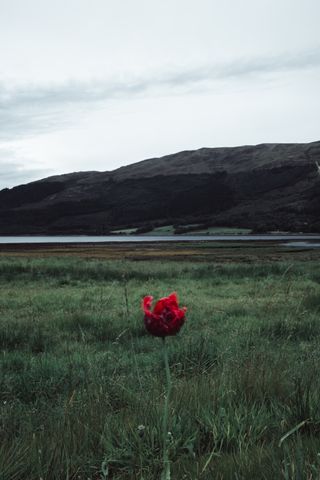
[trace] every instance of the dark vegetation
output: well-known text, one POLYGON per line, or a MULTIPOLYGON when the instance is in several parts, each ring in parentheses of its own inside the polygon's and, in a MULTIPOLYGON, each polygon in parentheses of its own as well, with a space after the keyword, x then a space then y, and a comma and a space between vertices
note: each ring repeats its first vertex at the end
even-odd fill
POLYGON ((0 234, 70 233, 105 234, 118 228, 137 227, 143 232, 152 225, 174 224, 183 229, 194 222, 214 226, 250 228, 257 232, 276 230, 298 232, 320 232, 320 181, 315 162, 320 162, 319 141, 309 144, 285 144, 217 149, 202 149, 192 152, 183 152, 158 159, 149 160, 121 168, 113 172, 85 172, 53 177, 10 189, 0 191, 0 234))

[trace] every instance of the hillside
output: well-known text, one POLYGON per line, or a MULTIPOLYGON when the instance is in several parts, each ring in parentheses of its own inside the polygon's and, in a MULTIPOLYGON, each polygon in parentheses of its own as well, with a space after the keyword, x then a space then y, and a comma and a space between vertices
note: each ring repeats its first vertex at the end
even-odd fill
POLYGON ((320 163, 320 141, 306 144, 266 144, 229 148, 204 148, 194 151, 185 151, 163 157, 146 160, 109 172, 79 172, 51 177, 24 185, 0 191, 0 234, 74 234, 78 233, 99 234, 107 233, 117 228, 136 226, 143 228, 167 223, 179 225, 198 223, 214 226, 248 227, 258 231, 279 230, 313 232, 320 232, 320 177, 317 171, 316 161, 320 163))

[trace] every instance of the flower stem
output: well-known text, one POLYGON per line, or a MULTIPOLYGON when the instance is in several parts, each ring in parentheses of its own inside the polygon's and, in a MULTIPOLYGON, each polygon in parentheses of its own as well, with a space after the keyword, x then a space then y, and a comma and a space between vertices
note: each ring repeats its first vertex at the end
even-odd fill
POLYGON ((163 470, 161 480, 170 480, 171 477, 170 472, 170 463, 168 455, 168 414, 169 402, 172 384, 171 383, 171 379, 168 359, 168 355, 165 337, 163 337, 163 350, 166 378, 167 386, 165 398, 163 420, 163 470))

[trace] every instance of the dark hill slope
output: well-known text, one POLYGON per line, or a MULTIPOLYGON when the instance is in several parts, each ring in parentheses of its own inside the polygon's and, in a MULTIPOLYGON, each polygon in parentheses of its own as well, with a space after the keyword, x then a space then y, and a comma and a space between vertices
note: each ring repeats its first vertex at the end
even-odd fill
POLYGON ((317 171, 316 162, 320 162, 320 142, 305 144, 267 144, 230 148, 203 149, 182 152, 157 159, 150 159, 109 172, 81 172, 51 177, 39 181, 0 191, 0 234, 65 233, 106 233, 114 228, 135 225, 143 226, 149 223, 164 222, 179 224, 199 222, 215 225, 227 225, 249 227, 262 231, 277 229, 296 231, 320 231, 320 177, 317 171))

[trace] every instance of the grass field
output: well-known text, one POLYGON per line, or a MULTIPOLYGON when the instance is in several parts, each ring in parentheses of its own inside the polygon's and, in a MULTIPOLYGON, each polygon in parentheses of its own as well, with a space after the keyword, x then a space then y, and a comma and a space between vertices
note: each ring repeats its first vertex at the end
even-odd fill
MULTIPOLYGON (((199 225, 193 224, 190 225, 183 225, 184 228, 190 227, 190 231, 186 233, 188 235, 209 234, 213 235, 220 234, 247 234, 251 233, 251 229, 231 227, 215 227, 201 228, 199 225)), ((173 225, 166 225, 164 226, 154 228, 147 232, 142 235, 146 236, 151 235, 170 235, 174 234, 175 229, 173 225)), ((117 234, 126 234, 128 235, 136 233, 137 228, 128 228, 126 229, 114 230, 110 233, 117 234)))
POLYGON ((1 353, 0 376, 0 476, 1 480, 133 479, 156 480, 160 478, 162 455, 161 425, 164 396, 164 374, 160 339, 149 336, 144 329, 140 302, 144 295, 151 294, 156 298, 177 290, 181 305, 188 306, 187 321, 179 335, 168 339, 173 388, 170 406, 170 453, 173 480, 218 479, 319 479, 320 465, 320 318, 320 265, 316 257, 294 255, 284 258, 243 253, 241 263, 233 255, 225 262, 216 263, 218 248, 213 258, 195 258, 142 260, 97 259, 86 256, 50 256, 46 250, 43 258, 20 251, 21 257, 5 256, 0 257, 0 339, 1 353))

